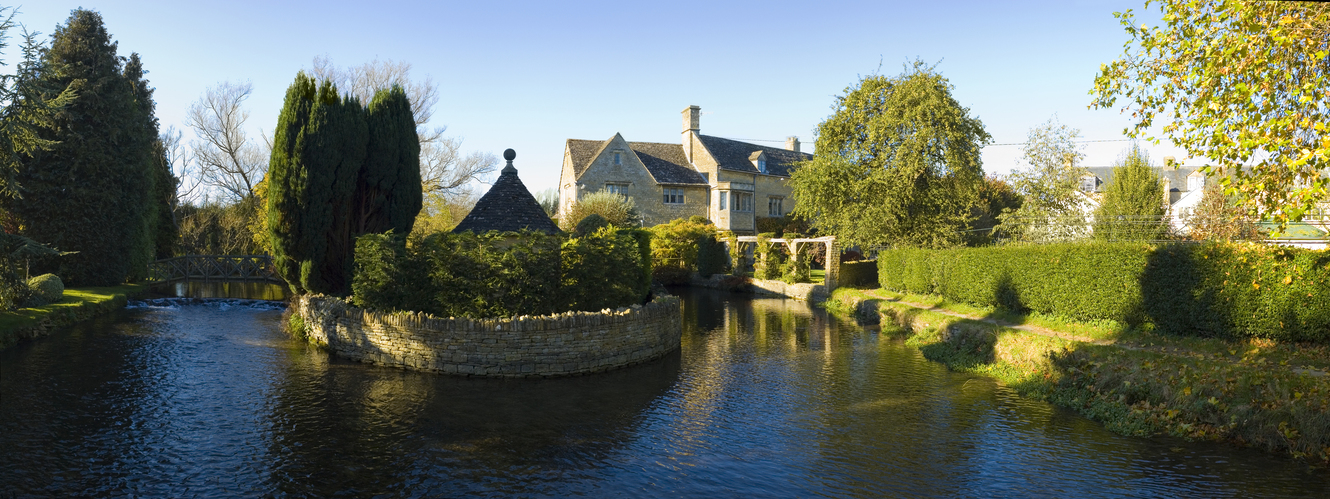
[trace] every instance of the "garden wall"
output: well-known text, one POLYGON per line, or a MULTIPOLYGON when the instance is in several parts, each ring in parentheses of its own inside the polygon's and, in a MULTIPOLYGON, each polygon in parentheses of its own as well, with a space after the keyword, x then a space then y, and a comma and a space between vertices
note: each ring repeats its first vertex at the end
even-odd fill
POLYGON ((327 347, 339 356, 369 363, 459 375, 494 377, 555 377, 600 372, 652 360, 679 348, 682 329, 680 302, 675 296, 661 296, 646 304, 598 312, 571 312, 553 315, 495 319, 442 318, 420 313, 386 313, 354 307, 339 299, 320 295, 303 295, 293 299, 291 307, 305 322, 309 341, 327 347))

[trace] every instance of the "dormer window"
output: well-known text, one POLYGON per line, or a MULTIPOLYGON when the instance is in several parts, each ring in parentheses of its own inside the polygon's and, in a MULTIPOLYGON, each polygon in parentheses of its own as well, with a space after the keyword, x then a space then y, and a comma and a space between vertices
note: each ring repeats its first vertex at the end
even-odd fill
POLYGON ((1091 176, 1086 176, 1081 179, 1080 191, 1087 193, 1094 192, 1096 187, 1097 181, 1097 177, 1091 176))
POLYGON ((1188 178, 1188 191, 1194 191, 1203 189, 1204 185, 1204 176, 1194 174, 1188 178))
POLYGON ((758 171, 764 174, 768 174, 767 165, 767 159, 764 152, 758 151, 750 155, 749 159, 758 171))

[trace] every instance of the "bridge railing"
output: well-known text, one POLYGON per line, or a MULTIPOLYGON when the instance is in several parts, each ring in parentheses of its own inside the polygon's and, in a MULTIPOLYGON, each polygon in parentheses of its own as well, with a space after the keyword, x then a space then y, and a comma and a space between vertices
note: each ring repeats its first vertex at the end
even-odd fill
POLYGON ((158 283, 169 283, 185 281, 248 281, 271 282, 281 284, 285 283, 276 272, 271 257, 266 255, 189 255, 159 260, 149 264, 147 281, 158 283))

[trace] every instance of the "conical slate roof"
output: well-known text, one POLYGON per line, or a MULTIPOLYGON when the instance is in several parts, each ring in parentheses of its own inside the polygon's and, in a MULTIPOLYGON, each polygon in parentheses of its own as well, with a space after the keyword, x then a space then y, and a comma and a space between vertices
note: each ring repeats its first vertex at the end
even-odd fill
POLYGON ((548 234, 555 234, 561 232, 519 178, 512 162, 516 154, 511 148, 503 152, 507 164, 496 181, 465 218, 452 232, 456 233, 466 231, 481 233, 493 230, 500 232, 526 230, 539 231, 548 234))

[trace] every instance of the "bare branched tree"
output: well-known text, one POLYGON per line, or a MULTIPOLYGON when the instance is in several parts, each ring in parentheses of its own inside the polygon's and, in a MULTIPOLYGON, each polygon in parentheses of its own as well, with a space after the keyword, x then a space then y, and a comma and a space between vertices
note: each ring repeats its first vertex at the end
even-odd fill
POLYGON ((186 119, 187 125, 193 128, 200 141, 191 142, 193 158, 199 169, 199 177, 204 185, 217 189, 224 197, 239 200, 253 196, 255 187, 266 173, 270 149, 267 141, 249 141, 244 126, 250 112, 241 107, 253 89, 249 82, 239 83, 223 82, 208 89, 203 96, 190 107, 186 119))
POLYGON ((474 152, 464 155, 460 152, 461 138, 444 137, 445 127, 428 127, 434 108, 440 98, 438 85, 428 76, 419 81, 411 80, 411 63, 375 60, 357 67, 338 68, 328 57, 315 57, 311 71, 314 77, 331 81, 342 91, 358 97, 363 102, 367 104, 377 91, 397 85, 403 88, 410 99, 421 147, 420 163, 424 192, 458 199, 466 197, 465 186, 475 181, 481 181, 496 170, 499 162, 495 154, 474 152))

